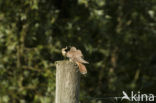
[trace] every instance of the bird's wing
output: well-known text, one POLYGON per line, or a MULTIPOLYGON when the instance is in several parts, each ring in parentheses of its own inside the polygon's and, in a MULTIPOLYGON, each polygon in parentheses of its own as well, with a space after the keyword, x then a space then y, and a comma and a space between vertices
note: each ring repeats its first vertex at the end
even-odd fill
POLYGON ((73 46, 70 48, 70 52, 76 53, 74 54, 78 56, 83 56, 82 52, 80 51, 82 50, 76 49, 77 48, 73 46))
POLYGON ((75 57, 71 59, 75 60, 74 61, 86 64, 90 64, 88 62, 81 57, 75 57))
POLYGON ((83 55, 80 50, 75 50, 77 51, 71 51, 67 52, 67 57, 83 57, 83 55))
POLYGON ((77 56, 83 57, 83 55, 81 51, 79 50, 77 50, 76 53, 77 56))
POLYGON ((70 51, 76 51, 77 50, 76 47, 72 46, 70 49, 70 51))
POLYGON ((82 50, 77 50, 75 47, 71 47, 71 48, 69 52, 67 52, 67 57, 73 60, 73 61, 87 64, 89 63, 87 61, 83 59, 83 55, 81 51, 82 50))

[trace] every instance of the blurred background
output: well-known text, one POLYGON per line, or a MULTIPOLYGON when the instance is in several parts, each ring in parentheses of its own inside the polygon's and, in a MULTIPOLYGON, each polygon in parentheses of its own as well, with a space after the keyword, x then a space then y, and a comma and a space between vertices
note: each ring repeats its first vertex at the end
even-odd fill
POLYGON ((84 58, 91 63, 87 65, 88 73, 86 77, 81 76, 80 95, 80 103, 116 103, 118 102, 108 97, 122 96, 122 90, 129 94, 132 91, 144 93, 152 93, 156 95, 156 0, 10 0, 0 0, 0 103, 54 103, 55 95, 55 70, 56 70, 54 62, 59 60, 63 60, 61 53, 61 48, 68 46, 75 46, 79 49, 81 49, 84 54, 84 58))

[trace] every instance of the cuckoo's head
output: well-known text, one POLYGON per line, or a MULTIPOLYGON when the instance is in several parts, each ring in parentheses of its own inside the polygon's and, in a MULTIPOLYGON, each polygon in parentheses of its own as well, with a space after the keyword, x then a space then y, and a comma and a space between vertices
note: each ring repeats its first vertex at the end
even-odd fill
POLYGON ((66 56, 67 52, 71 49, 70 48, 66 46, 65 48, 62 48, 62 55, 65 56, 66 56))

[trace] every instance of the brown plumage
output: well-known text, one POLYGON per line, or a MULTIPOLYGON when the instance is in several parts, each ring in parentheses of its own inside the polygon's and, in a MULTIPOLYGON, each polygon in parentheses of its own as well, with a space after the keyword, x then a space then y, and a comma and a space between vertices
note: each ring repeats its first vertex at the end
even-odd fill
POLYGON ((87 74, 87 70, 85 66, 86 65, 81 64, 83 63, 76 62, 76 63, 78 66, 79 67, 79 71, 83 74, 87 74))
POLYGON ((86 69, 85 65, 82 64, 88 64, 88 62, 87 61, 83 59, 83 55, 81 51, 78 49, 75 48, 77 47, 72 47, 69 49, 66 48, 68 47, 62 49, 62 55, 68 57, 70 60, 71 61, 75 62, 78 66, 79 67, 79 71, 83 74, 86 74, 87 73, 87 69, 86 69))

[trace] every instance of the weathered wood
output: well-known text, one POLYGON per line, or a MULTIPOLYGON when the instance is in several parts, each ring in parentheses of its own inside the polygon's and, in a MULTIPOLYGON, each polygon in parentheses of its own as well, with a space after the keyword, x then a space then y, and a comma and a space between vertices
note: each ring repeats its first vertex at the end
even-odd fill
POLYGON ((56 92, 55 103, 78 103, 79 99, 79 89, 80 77, 80 73, 78 72, 78 68, 76 64, 72 62, 68 61, 57 61, 56 64, 56 92))

